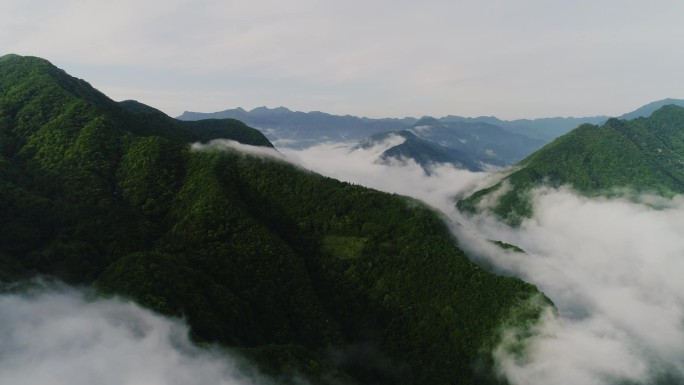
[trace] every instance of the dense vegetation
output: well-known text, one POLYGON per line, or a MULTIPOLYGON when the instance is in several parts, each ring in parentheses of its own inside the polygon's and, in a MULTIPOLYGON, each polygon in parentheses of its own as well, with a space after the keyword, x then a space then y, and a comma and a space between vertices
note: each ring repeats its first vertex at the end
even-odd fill
POLYGON ((531 299, 539 294, 534 287, 514 278, 497 276, 474 266, 457 246, 438 215, 418 202, 326 178, 281 162, 215 149, 192 151, 188 143, 221 137, 255 145, 270 145, 258 132, 230 119, 185 124, 134 101, 115 103, 83 81, 71 77, 42 59, 12 55, 0 58, 0 277, 5 282, 42 274, 83 285, 92 285, 102 292, 127 296, 160 313, 186 317, 197 342, 217 342, 238 349, 276 377, 303 373, 318 383, 477 384, 500 382, 491 372, 491 350, 502 324, 534 322, 540 311, 531 299))
POLYGON ((533 209, 529 194, 531 188, 542 185, 558 186, 566 184, 570 185, 577 191, 586 195, 606 195, 611 196, 624 193, 654 193, 667 197, 684 192, 684 108, 672 105, 662 107, 647 118, 639 118, 629 121, 610 119, 603 126, 583 125, 559 138, 519 163, 519 169, 509 175, 493 186, 477 192, 457 204, 462 211, 474 212, 481 208, 480 202, 487 196, 496 196, 495 203, 489 209, 512 224, 519 224, 522 219, 531 215, 533 209))

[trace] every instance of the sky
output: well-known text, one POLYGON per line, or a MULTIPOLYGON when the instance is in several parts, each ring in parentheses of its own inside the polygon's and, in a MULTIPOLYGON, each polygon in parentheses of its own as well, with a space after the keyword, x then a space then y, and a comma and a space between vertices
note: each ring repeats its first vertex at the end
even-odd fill
POLYGON ((493 115, 505 119, 569 116, 620 115, 652 101, 667 98, 684 98, 684 22, 684 2, 677 0, 429 0, 421 1, 393 0, 336 1, 326 0, 259 1, 249 0, 123 0, 115 2, 99 0, 4 0, 0 2, 0 52, 43 57, 74 76, 84 79, 115 100, 135 99, 177 117, 184 111, 213 112, 240 106, 247 109, 263 106, 373 117, 436 116, 454 115, 469 116, 493 115))

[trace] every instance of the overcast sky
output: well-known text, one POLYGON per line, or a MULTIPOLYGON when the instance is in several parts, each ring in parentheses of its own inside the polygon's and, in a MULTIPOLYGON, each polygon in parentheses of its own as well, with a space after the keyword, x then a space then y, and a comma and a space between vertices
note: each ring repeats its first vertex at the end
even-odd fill
POLYGON ((419 1, 391 0, 338 1, 292 0, 288 1, 226 0, 116 0, 1 0, 0 5, 0 52, 44 57, 73 75, 85 79, 115 100, 136 99, 176 117, 185 110, 209 112, 238 107, 283 106, 296 110, 385 117, 458 114, 465 116, 492 115, 507 119, 526 117, 619 115, 649 102, 667 97, 684 98, 684 0, 429 0, 419 1))

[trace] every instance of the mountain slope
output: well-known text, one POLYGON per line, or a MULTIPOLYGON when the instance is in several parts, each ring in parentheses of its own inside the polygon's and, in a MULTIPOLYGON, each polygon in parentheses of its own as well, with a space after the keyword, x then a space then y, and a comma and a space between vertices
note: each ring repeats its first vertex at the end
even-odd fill
POLYGON ((647 118, 640 118, 629 121, 610 119, 603 126, 584 125, 559 138, 519 163, 518 169, 493 186, 477 192, 457 204, 461 210, 471 212, 486 208, 513 224, 519 223, 525 217, 530 216, 532 208, 529 196, 530 189, 544 184, 554 186, 568 184, 584 195, 613 195, 619 193, 619 189, 628 189, 636 193, 656 193, 667 197, 684 192, 684 108, 670 105, 663 107, 647 118), (492 201, 485 197, 496 197, 492 206, 483 208, 481 203, 492 201))
MULTIPOLYGON (((229 136, 234 121, 211 121, 186 125, 136 102, 115 103, 83 81, 71 77, 42 59, 5 55, 0 62, 0 279, 15 280, 41 274, 96 288, 105 293, 127 296, 160 313, 185 317, 196 340, 222 343, 254 359, 264 370, 280 378, 303 374, 316 383, 500 383, 492 370, 491 348, 497 343, 501 324, 529 325, 539 316, 536 288, 517 279, 497 276, 474 265, 457 246, 437 213, 408 198, 386 194, 309 173, 287 164, 216 147, 194 151, 189 146, 209 130, 208 138, 229 136)), ((240 126, 234 139, 250 141, 250 129, 240 126)))
POLYGON ((568 132, 582 124, 601 124, 607 120, 608 116, 584 117, 565 117, 509 120, 502 120, 495 117, 481 116, 483 117, 470 118, 450 115, 439 119, 441 122, 450 123, 456 122, 475 123, 485 123, 500 127, 512 133, 525 136, 529 138, 537 139, 547 143, 559 136, 568 132))
POLYGON ((526 136, 509 132, 495 125, 479 122, 468 123, 464 122, 442 122, 435 119, 425 118, 415 124, 412 131, 421 138, 468 155, 473 162, 483 165, 505 166, 516 162, 533 152, 544 144, 542 140, 530 138, 526 136))
POLYGON ((405 140, 401 143, 391 147, 380 154, 380 161, 387 162, 393 159, 404 160, 411 159, 428 171, 430 165, 437 163, 448 163, 460 168, 467 169, 473 171, 481 171, 481 164, 472 160, 470 156, 426 140, 421 139, 411 131, 407 130, 377 134, 363 140, 359 145, 367 148, 385 142, 391 138, 398 136, 405 140))
POLYGON ((667 98, 667 99, 660 100, 649 103, 631 112, 622 115, 618 117, 618 119, 625 120, 630 120, 635 119, 641 117, 649 117, 652 113, 656 111, 662 107, 668 105, 674 105, 684 107, 684 100, 678 99, 667 98))

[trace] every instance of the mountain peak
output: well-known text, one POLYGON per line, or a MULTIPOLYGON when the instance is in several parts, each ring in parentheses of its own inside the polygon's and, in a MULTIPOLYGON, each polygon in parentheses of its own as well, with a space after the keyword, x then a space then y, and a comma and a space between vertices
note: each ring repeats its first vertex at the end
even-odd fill
POLYGON ((601 126, 585 124, 545 146, 519 163, 517 169, 492 186, 474 193, 469 197, 458 202, 459 210, 467 212, 489 210, 513 225, 519 224, 524 218, 532 215, 533 207, 529 192, 532 188, 543 185, 557 186, 570 185, 575 191, 588 196, 600 195, 613 196, 619 191, 630 191, 634 193, 655 193, 667 197, 684 192, 684 170, 680 167, 684 162, 684 107, 666 105, 657 110, 648 117, 631 120, 612 118, 601 126), (493 200, 492 205, 484 204, 493 200))
POLYGON ((20 84, 28 90, 41 94, 51 94, 53 99, 65 98, 70 99, 80 99, 85 100, 92 104, 102 106, 115 104, 112 100, 97 90, 84 80, 71 76, 45 59, 31 56, 22 56, 14 54, 10 54, 0 57, 0 93, 5 93, 20 84))
POLYGON ((441 122, 437 119, 433 117, 427 116, 425 116, 421 118, 414 124, 415 127, 424 126, 437 126, 441 125, 441 122))
POLYGON ((662 107, 669 105, 673 105, 677 106, 684 107, 684 99, 666 98, 667 99, 658 100, 647 104, 631 112, 622 115, 618 117, 619 119, 628 120, 634 119, 640 117, 649 117, 653 113, 658 110, 662 107))
POLYGON ((283 113, 292 112, 287 108, 282 106, 280 107, 274 108, 272 109, 265 106, 260 106, 262 107, 257 107, 248 112, 251 112, 249 113, 266 114, 283 113))

